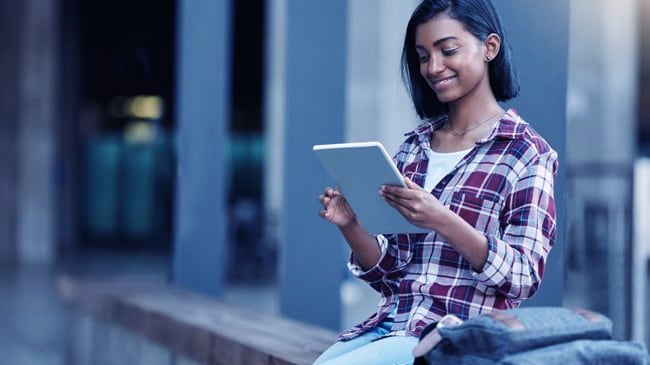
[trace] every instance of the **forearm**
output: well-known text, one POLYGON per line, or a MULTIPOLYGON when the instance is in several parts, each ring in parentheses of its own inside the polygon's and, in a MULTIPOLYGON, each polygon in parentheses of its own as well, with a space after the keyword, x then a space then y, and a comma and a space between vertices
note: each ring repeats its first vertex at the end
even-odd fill
POLYGON ((445 210, 444 212, 434 225, 433 229, 445 238, 449 243, 463 258, 469 262, 476 271, 481 271, 486 264, 488 252, 488 243, 487 239, 483 233, 478 231, 458 215, 449 210, 445 210))
POLYGON ((369 234, 357 219, 355 219, 345 226, 338 226, 343 236, 352 250, 360 265, 366 270, 375 266, 381 257, 381 251, 375 237, 369 234))

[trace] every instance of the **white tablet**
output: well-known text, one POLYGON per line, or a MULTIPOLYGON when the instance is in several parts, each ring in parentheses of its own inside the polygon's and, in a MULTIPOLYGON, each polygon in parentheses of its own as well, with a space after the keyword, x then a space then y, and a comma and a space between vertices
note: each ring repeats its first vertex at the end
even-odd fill
POLYGON ((412 225, 396 210, 383 200, 379 194, 380 186, 385 185, 405 186, 402 176, 383 146, 380 142, 365 142, 315 145, 312 149, 333 181, 337 184, 366 230, 371 234, 410 233, 418 233, 429 232, 429 230, 412 225))

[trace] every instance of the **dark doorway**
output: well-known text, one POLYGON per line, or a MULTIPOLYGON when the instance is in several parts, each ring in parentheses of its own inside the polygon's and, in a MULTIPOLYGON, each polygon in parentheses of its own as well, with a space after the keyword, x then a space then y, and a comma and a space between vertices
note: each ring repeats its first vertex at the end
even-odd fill
POLYGON ((78 233, 83 247, 168 249, 171 245, 172 229, 171 221, 174 161, 174 96, 175 2, 171 0, 116 0, 108 2, 75 1, 70 10, 76 15, 79 70, 78 123, 76 127, 78 175, 78 233))
MULTIPOLYGON (((173 238, 173 201, 176 164, 174 143, 176 130, 174 103, 176 13, 177 3, 173 0, 151 0, 99 2, 64 0, 63 26, 71 47, 78 67, 70 67, 68 73, 76 87, 76 100, 66 120, 74 120, 68 128, 71 142, 65 155, 75 160, 68 169, 76 182, 67 199, 75 205, 75 214, 69 214, 68 225, 73 226, 78 248, 135 249, 148 248, 170 252, 173 238)), ((232 39, 230 101, 230 133, 228 141, 229 177, 229 243, 233 266, 228 271, 230 281, 245 281, 274 280, 276 253, 275 242, 271 242, 264 236, 266 221, 263 204, 263 178, 265 148, 263 118, 264 82, 265 0, 231 1, 232 39)))

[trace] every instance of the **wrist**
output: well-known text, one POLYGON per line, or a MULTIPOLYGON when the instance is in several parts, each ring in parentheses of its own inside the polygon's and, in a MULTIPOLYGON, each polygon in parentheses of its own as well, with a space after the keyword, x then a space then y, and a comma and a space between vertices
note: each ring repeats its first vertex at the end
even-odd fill
POLYGON ((439 233, 445 236, 447 232, 452 228, 455 219, 460 218, 460 217, 449 209, 445 207, 445 208, 437 212, 432 218, 429 223, 428 228, 439 233))
POLYGON ((346 230, 352 230, 356 227, 354 226, 360 226, 360 222, 358 220, 356 216, 355 216, 352 218, 347 222, 338 226, 342 231, 346 230))

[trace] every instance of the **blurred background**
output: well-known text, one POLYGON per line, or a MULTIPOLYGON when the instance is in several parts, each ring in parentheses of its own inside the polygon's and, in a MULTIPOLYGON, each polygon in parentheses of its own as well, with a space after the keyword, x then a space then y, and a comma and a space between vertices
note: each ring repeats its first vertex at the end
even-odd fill
MULTIPOLYGON (((151 276, 237 304, 341 330, 357 323, 373 311, 378 295, 349 277, 345 264, 348 252, 337 231, 318 220, 317 195, 329 181, 311 155, 311 144, 378 139, 392 152, 418 122, 401 83, 399 67, 404 27, 418 0, 338 0, 330 2, 287 0, 116 0, 109 2, 70 0, 1 0, 0 5, 0 173, 0 351, 18 364, 63 363, 64 310, 53 285, 58 274, 99 275, 127 274, 151 276)), ((616 338, 649 341, 650 168, 650 0, 583 0, 536 2, 495 0, 513 40, 513 50, 522 72, 522 97, 509 102, 562 153, 558 187, 560 238, 539 303, 583 307, 603 313, 613 320, 616 338)))

